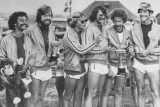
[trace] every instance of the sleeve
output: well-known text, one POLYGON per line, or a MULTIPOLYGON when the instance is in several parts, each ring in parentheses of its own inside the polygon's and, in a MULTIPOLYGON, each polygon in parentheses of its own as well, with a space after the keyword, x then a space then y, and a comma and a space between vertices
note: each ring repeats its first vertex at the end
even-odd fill
POLYGON ((76 52, 83 55, 84 54, 88 52, 94 47, 95 47, 95 43, 93 42, 90 43, 84 46, 83 46, 78 42, 80 41, 76 38, 76 34, 72 33, 73 32, 68 32, 68 34, 66 36, 66 41, 67 41, 70 48, 76 52))
POLYGON ((0 44, 1 44, 0 47, 0 59, 4 59, 7 55, 6 54, 6 43, 4 38, 3 38, 0 44))

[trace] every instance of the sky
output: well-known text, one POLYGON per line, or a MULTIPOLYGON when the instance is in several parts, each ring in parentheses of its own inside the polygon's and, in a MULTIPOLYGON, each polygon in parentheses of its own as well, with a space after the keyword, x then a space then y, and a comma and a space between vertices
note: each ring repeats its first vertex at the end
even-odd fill
MULTIPOLYGON (((23 11, 27 12, 29 14, 35 14, 37 9, 38 8, 43 4, 45 4, 50 5, 52 9, 54 14, 65 14, 63 10, 64 10, 65 6, 65 2, 70 1, 68 0, 0 0, 0 12, 7 13, 9 13, 20 10, 23 11)), ((154 11, 154 15, 156 15, 159 11, 160 13, 160 0, 117 0, 115 1, 119 1, 125 6, 132 12, 135 14, 137 14, 137 10, 139 6, 140 2, 145 1, 151 3, 152 7, 152 8, 154 11)), ((78 11, 82 11, 84 9, 90 4, 96 0, 93 0, 72 0, 72 12, 78 11)), ((106 0, 97 0, 98 1, 108 1, 106 0)), ((110 1, 112 0, 108 0, 110 1)))

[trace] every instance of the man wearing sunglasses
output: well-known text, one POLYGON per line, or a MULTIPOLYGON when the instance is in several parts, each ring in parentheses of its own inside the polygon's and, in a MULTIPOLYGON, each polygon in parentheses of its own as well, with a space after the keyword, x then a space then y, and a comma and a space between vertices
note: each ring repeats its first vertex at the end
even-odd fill
POLYGON ((135 57, 133 66, 135 69, 135 74, 138 87, 138 107, 145 107, 145 95, 143 94, 144 92, 144 79, 146 75, 148 76, 150 83, 152 94, 153 102, 153 106, 155 107, 159 107, 160 103, 159 90, 159 66, 160 66, 158 62, 159 62, 158 57, 160 51, 159 50, 160 33, 160 26, 154 23, 152 23, 151 18, 150 18, 153 12, 153 11, 150 4, 146 2, 142 2, 138 10, 139 15, 141 23, 140 24, 136 24, 131 30, 132 36, 134 42, 134 46, 136 54, 135 57))

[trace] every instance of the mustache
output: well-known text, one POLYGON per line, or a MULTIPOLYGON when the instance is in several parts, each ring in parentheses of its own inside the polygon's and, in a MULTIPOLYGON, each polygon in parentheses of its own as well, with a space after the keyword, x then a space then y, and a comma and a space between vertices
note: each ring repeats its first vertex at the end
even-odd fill
POLYGON ((28 26, 29 25, 25 23, 20 25, 20 26, 24 26, 25 25, 27 28, 28 26))

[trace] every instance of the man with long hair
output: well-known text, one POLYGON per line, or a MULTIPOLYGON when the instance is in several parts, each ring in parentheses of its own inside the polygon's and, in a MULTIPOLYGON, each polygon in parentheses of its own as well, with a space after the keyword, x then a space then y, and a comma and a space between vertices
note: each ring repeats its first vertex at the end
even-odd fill
POLYGON ((51 23, 51 20, 53 16, 52 11, 50 6, 46 5, 42 5, 41 7, 37 9, 36 19, 36 23, 32 25, 27 29, 26 34, 27 35, 30 37, 35 47, 35 49, 37 52, 36 56, 36 60, 34 64, 34 71, 32 74, 33 79, 31 87, 32 96, 30 100, 30 107, 41 107, 44 96, 48 83, 49 80, 52 76, 52 71, 51 67, 52 65, 49 60, 49 59, 52 55, 52 48, 51 43, 54 39, 55 35, 54 34, 54 28, 51 23))

